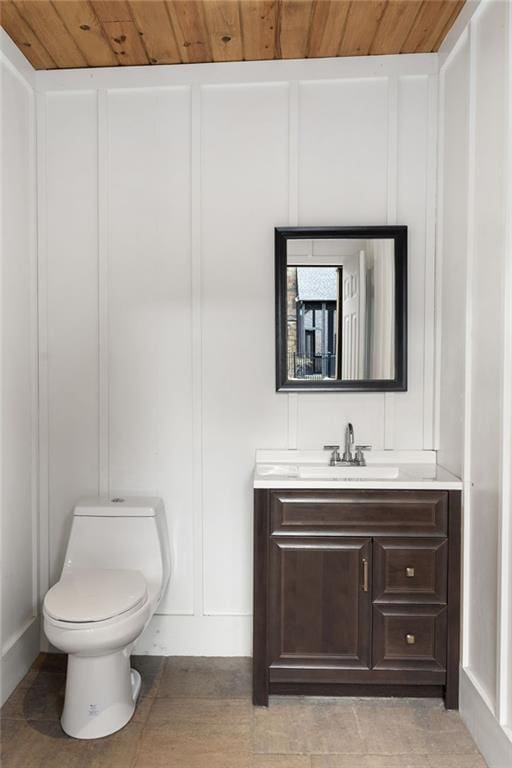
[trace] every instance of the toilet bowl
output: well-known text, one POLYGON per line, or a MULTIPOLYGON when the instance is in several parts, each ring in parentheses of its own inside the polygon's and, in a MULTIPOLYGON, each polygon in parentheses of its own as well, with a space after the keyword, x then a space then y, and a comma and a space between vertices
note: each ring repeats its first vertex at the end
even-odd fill
POLYGON ((46 594, 43 606, 44 628, 49 641, 58 649, 68 654, 65 700, 61 723, 64 731, 75 738, 90 739, 105 736, 122 728, 133 716, 141 683, 140 673, 130 668, 130 656, 136 640, 141 635, 155 611, 168 584, 170 573, 169 543, 163 502, 158 498, 133 497, 124 499, 93 498, 83 500, 76 505, 61 578, 46 594))

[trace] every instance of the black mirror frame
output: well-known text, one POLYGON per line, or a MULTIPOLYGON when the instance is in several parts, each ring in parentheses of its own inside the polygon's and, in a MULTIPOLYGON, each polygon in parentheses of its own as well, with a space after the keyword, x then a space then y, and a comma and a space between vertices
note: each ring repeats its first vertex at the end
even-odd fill
POLYGON ((384 226, 332 227, 275 227, 275 289, 276 311, 276 390, 281 392, 304 391, 334 391, 367 392, 407 391, 407 226, 384 226), (337 238, 374 239, 382 238, 394 239, 395 249, 395 355, 396 375, 394 379, 311 381, 289 381, 287 374, 286 356, 287 352, 286 292, 287 288, 286 270, 287 266, 287 241, 291 239, 335 239, 337 238))

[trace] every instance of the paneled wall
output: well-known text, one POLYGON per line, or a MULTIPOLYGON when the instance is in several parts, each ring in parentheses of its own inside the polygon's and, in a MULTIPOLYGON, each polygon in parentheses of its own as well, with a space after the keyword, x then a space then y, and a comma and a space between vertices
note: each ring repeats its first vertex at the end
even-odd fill
POLYGON ((2 31, 0 35, 0 59, 2 187, 1 228, 1 432, 1 546, 2 582, 0 705, 26 672, 39 650, 38 594, 37 447, 36 280, 35 138, 33 70, 2 31))
POLYGON ((434 241, 437 57, 422 55, 345 60, 253 63, 94 71, 38 73, 41 220, 40 251, 45 356, 41 370, 41 389, 47 401, 47 424, 43 424, 43 517, 49 524, 46 585, 58 579, 74 500, 84 493, 136 491, 164 496, 174 548, 174 571, 169 592, 138 649, 150 653, 250 654, 252 598, 252 472, 255 448, 314 447, 341 440, 346 420, 353 421, 357 437, 377 448, 433 448, 434 241), (409 392, 392 394, 287 394, 275 392, 274 345, 273 227, 280 225, 339 225, 401 223, 409 226, 409 392))
POLYGON ((512 5, 494 0, 482 3, 441 70, 441 155, 439 248, 442 289, 440 333, 440 462, 465 479, 463 671, 461 689, 461 709, 491 768, 512 765, 512 552, 510 536, 512 521, 511 497, 512 383, 512 198, 510 193, 512 181, 512 5))

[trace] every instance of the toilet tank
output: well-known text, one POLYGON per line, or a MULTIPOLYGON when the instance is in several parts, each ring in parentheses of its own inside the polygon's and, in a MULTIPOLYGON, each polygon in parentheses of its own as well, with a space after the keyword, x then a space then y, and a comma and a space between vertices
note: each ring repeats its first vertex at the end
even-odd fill
POLYGON ((140 570, 146 578, 150 599, 158 603, 168 583, 171 568, 169 540, 164 505, 162 499, 155 497, 97 497, 81 499, 74 508, 72 525, 64 562, 63 573, 68 567, 87 568, 125 569, 140 570))

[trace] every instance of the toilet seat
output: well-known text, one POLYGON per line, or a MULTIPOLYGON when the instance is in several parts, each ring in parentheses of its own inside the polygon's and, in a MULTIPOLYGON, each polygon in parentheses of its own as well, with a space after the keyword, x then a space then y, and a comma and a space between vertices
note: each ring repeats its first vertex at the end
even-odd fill
POLYGON ((57 621, 75 624, 101 622, 132 611, 147 600, 147 587, 145 578, 140 571, 130 570, 121 570, 74 568, 65 568, 61 580, 47 592, 44 602, 44 610, 47 616, 57 621))

